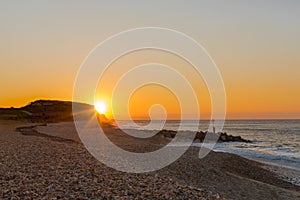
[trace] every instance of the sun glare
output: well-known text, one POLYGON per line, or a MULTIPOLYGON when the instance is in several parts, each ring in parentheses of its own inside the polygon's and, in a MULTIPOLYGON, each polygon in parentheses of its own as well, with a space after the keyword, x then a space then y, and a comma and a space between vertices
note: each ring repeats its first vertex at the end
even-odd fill
POLYGON ((96 110, 99 114, 103 114, 107 111, 107 107, 105 103, 101 101, 97 102, 94 104, 94 106, 96 110))

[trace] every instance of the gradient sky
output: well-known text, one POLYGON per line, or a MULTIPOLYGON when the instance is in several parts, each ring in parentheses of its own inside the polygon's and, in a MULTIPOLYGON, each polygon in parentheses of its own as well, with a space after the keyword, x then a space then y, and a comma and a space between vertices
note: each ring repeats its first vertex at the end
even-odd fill
MULTIPOLYGON (((86 56, 97 44, 112 35, 130 28, 149 26, 156 26, 174 29, 182 32, 194 38, 205 47, 218 66, 223 77, 227 94, 227 102, 228 118, 233 119, 252 118, 300 118, 300 94, 299 90, 300 82, 300 1, 294 0, 278 1, 274 0, 266 1, 185 1, 140 1, 1 1, 0 12, 0 75, 0 107, 22 106, 35 99, 50 99, 71 100, 74 80, 78 69, 86 56)), ((136 117, 143 116, 144 107, 140 105, 139 109, 130 108, 136 117)), ((203 102, 204 111, 209 113, 209 99, 203 102)), ((136 102, 144 96, 142 91, 134 96, 136 102)), ((172 115, 177 113, 177 104, 173 102, 174 106, 172 115)), ((201 97, 208 94, 197 94, 201 97)), ((149 92, 154 89, 148 88, 149 92)))

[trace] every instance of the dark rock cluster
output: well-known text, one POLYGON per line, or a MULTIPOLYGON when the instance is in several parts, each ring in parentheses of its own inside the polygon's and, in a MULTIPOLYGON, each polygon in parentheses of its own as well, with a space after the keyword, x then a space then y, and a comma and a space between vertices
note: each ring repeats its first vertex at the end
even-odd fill
MULTIPOLYGON (((225 132, 216 133, 220 136, 219 137, 218 142, 244 142, 248 143, 252 141, 248 140, 247 140, 241 137, 242 136, 237 136, 229 135, 225 132)), ((197 131, 195 138, 194 137, 194 142, 203 142, 207 134, 215 134, 205 131, 199 131, 198 133, 197 131)), ((167 130, 163 129, 157 134, 160 134, 167 138, 173 138, 176 136, 177 132, 172 130, 167 130)), ((186 133, 192 133, 187 131, 186 133)))

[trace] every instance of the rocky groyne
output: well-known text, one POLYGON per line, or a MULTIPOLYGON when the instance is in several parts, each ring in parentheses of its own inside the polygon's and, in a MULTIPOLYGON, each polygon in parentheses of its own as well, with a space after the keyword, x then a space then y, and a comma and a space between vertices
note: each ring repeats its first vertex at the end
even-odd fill
MULTIPOLYGON (((252 141, 244 139, 240 136, 237 136, 229 135, 225 132, 222 132, 218 133, 214 133, 216 134, 220 135, 219 136, 218 142, 242 142, 249 143, 252 141)), ((203 142, 207 134, 215 134, 205 131, 199 131, 198 133, 197 131, 195 138, 194 137, 194 142, 203 142)), ((167 138, 173 138, 176 136, 177 132, 178 131, 168 130, 163 129, 157 134, 160 134, 167 138)), ((187 132, 187 134, 189 133, 191 132, 187 132)))

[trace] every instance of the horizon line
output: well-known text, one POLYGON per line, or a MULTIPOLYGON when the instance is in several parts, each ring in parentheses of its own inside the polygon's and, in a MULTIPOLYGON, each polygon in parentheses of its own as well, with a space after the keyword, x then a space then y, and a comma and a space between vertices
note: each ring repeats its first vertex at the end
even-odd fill
MULTIPOLYGON (((256 118, 248 117, 250 118, 245 117, 246 112, 244 113, 240 113, 244 116, 240 118, 226 118, 223 120, 228 121, 243 121, 247 120, 252 121, 256 120, 261 121, 266 120, 300 120, 300 117, 289 117, 285 118, 277 117, 270 117, 266 118, 260 117, 256 118)), ((76 102, 71 100, 53 99, 55 98, 39 99, 38 98, 29 101, 25 104, 21 106, 17 107, 12 106, 8 107, 0 107, 0 109, 12 109, 10 108, 16 109, 20 109, 30 104, 31 103, 38 101, 58 101, 72 103, 78 103, 94 106, 94 105, 89 103, 83 102, 76 102)), ((135 116, 137 117, 132 117, 132 120, 135 121, 152 121, 149 118, 140 116, 135 116)), ((197 119, 193 118, 185 120, 183 121, 195 121, 197 120, 202 121, 200 120, 208 121, 212 119, 210 118, 206 118, 206 117, 202 119, 197 119)), ((178 118, 173 118, 175 119, 166 119, 167 122, 168 121, 179 121, 182 119, 178 118)), ((131 119, 119 119, 119 121, 128 121, 131 119)), ((158 121, 165 120, 165 119, 161 119, 157 118, 159 119, 153 119, 154 121, 158 121)), ((271 113, 266 112, 264 113, 258 113, 261 114, 273 114, 271 113)), ((278 114, 281 112, 275 112, 278 114)), ((215 119, 213 120, 217 120, 219 119, 215 119)))

